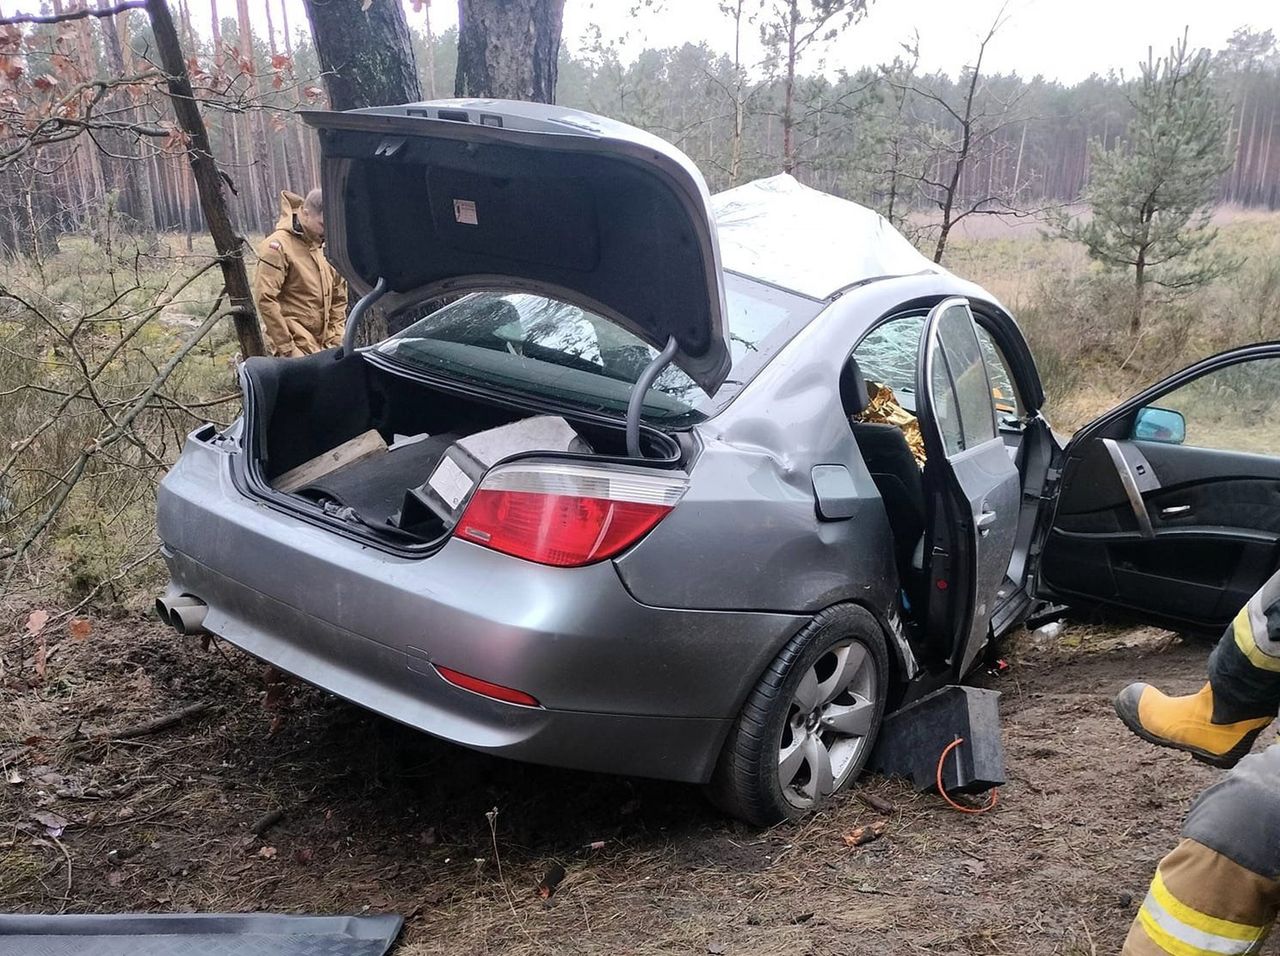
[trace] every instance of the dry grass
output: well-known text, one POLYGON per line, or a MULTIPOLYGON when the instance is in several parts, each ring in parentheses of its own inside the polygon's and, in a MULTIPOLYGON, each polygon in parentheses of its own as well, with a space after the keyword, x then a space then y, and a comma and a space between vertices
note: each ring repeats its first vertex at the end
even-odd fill
POLYGON ((1131 279, 1107 272, 1087 258, 1082 247, 1023 228, 1004 238, 961 239, 952 244, 946 264, 951 270, 984 285, 1017 317, 1033 349, 1049 398, 1048 413, 1056 429, 1069 433, 1143 387, 1205 356, 1240 345, 1280 338, 1280 213, 1233 209, 1216 217, 1220 227, 1219 249, 1241 263, 1235 272, 1194 293, 1173 298, 1153 288, 1141 336, 1136 341, 1127 330, 1132 306, 1131 279))
POLYGON ((1213 775, 1180 757, 1148 748, 1129 737, 1110 712, 1110 694, 1139 675, 1180 691, 1201 680, 1207 647, 1177 643, 1164 634, 1072 626, 1048 643, 1030 636, 1015 651, 1015 667, 1001 682, 1009 778, 995 813, 965 818, 899 781, 871 778, 863 786, 895 806, 886 836, 851 850, 841 837, 878 816, 851 794, 799 825, 756 831, 720 818, 692 787, 519 765, 452 748, 304 687, 293 688, 282 710, 265 710, 257 665, 233 650, 223 658, 133 615, 100 623, 85 641, 54 634, 47 679, 0 706, 0 771, 24 781, 0 784, 0 817, 11 825, 0 839, 0 909, 23 911, 214 911, 397 912, 407 916, 404 956, 468 953, 688 954, 723 947, 726 954, 1079 953, 1116 951, 1159 854, 1172 845, 1186 803, 1213 775), (218 709, 170 730, 130 741, 111 741, 109 731, 177 710, 195 700, 211 701, 218 709), (54 812, 69 822, 59 841, 70 856, 71 893, 65 894, 68 861, 32 814, 54 812), (569 874, 548 903, 534 892, 545 873, 559 863, 569 874), (287 815, 260 840, 248 832, 253 822, 275 807, 287 815), (113 849, 129 856, 117 866, 107 859, 113 849), (498 808, 492 834, 485 812, 498 808))

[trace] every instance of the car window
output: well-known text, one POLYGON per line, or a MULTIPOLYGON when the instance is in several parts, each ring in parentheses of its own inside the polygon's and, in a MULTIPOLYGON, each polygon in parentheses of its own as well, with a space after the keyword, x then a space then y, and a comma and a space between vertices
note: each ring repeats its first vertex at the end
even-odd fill
POLYGON ((1155 400, 1153 406, 1180 414, 1185 420, 1185 437, 1180 444, 1202 448, 1280 456, 1280 358, 1263 358, 1239 363, 1213 371, 1155 400))
POLYGON ((940 349, 935 345, 936 353, 931 364, 930 396, 930 406, 943 442, 945 454, 950 456, 963 450, 965 446, 953 387, 940 349))
POLYGON ((866 380, 890 386, 899 397, 913 393, 916 386, 916 369, 918 361, 920 339, 925 321, 925 315, 916 314, 894 318, 880 325, 865 336, 853 353, 866 380))
MULTIPOLYGON (((631 387, 657 353, 648 344, 609 320, 577 305, 534 294, 493 291, 469 294, 414 319, 406 328, 374 347, 373 352, 401 364, 600 410, 624 412, 631 387)), ((704 419, 726 405, 790 338, 822 309, 822 304, 728 273, 725 286, 732 368, 728 379, 713 398, 708 396, 674 364, 664 369, 646 398, 644 416, 667 422, 704 419)))
POLYGON ((979 325, 977 329, 977 335, 990 380, 993 406, 996 414, 997 421, 1022 419, 1023 406, 1019 398, 1010 366, 1003 353, 988 330, 979 325))
POLYGON ((985 364, 968 307, 964 305, 954 305, 944 311, 938 323, 938 333, 944 361, 954 387, 960 428, 964 448, 970 448, 996 437, 991 390, 985 364))

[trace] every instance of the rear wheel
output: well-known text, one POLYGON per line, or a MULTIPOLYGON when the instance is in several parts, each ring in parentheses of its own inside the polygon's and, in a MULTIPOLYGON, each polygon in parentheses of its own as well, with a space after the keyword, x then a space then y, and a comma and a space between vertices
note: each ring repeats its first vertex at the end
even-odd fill
POLYGON ((784 647, 751 693, 727 739, 709 789, 709 796, 721 809, 745 821, 764 826, 805 815, 857 777, 869 757, 882 719, 888 686, 888 656, 880 626, 865 609, 843 605, 823 612, 784 647))

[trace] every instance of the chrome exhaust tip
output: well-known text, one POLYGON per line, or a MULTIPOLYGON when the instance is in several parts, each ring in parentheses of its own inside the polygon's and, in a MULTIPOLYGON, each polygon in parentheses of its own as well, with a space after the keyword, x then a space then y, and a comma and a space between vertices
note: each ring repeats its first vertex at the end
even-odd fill
POLYGON ((171 620, 173 625, 178 632, 185 636, 198 635, 206 632, 203 624, 208 608, 203 602, 198 602, 173 608, 171 620))
POLYGON ((176 596, 162 595, 156 599, 155 608, 158 618, 184 634, 195 634, 203 631, 202 623, 207 607, 201 600, 193 596, 184 594, 176 596))

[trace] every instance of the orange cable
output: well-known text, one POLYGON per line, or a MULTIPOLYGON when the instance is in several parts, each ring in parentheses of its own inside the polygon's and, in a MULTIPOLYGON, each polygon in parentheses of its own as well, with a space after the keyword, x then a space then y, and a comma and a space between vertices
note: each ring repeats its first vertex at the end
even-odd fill
POLYGON ((943 771, 946 757, 963 742, 965 738, 957 736, 952 742, 945 747, 940 756, 937 767, 936 776, 936 785, 939 793, 947 804, 957 811, 968 814, 980 814, 985 813, 997 806, 998 798, 998 788, 993 787, 989 803, 980 807, 967 807, 957 802, 946 792, 943 782, 943 771))

